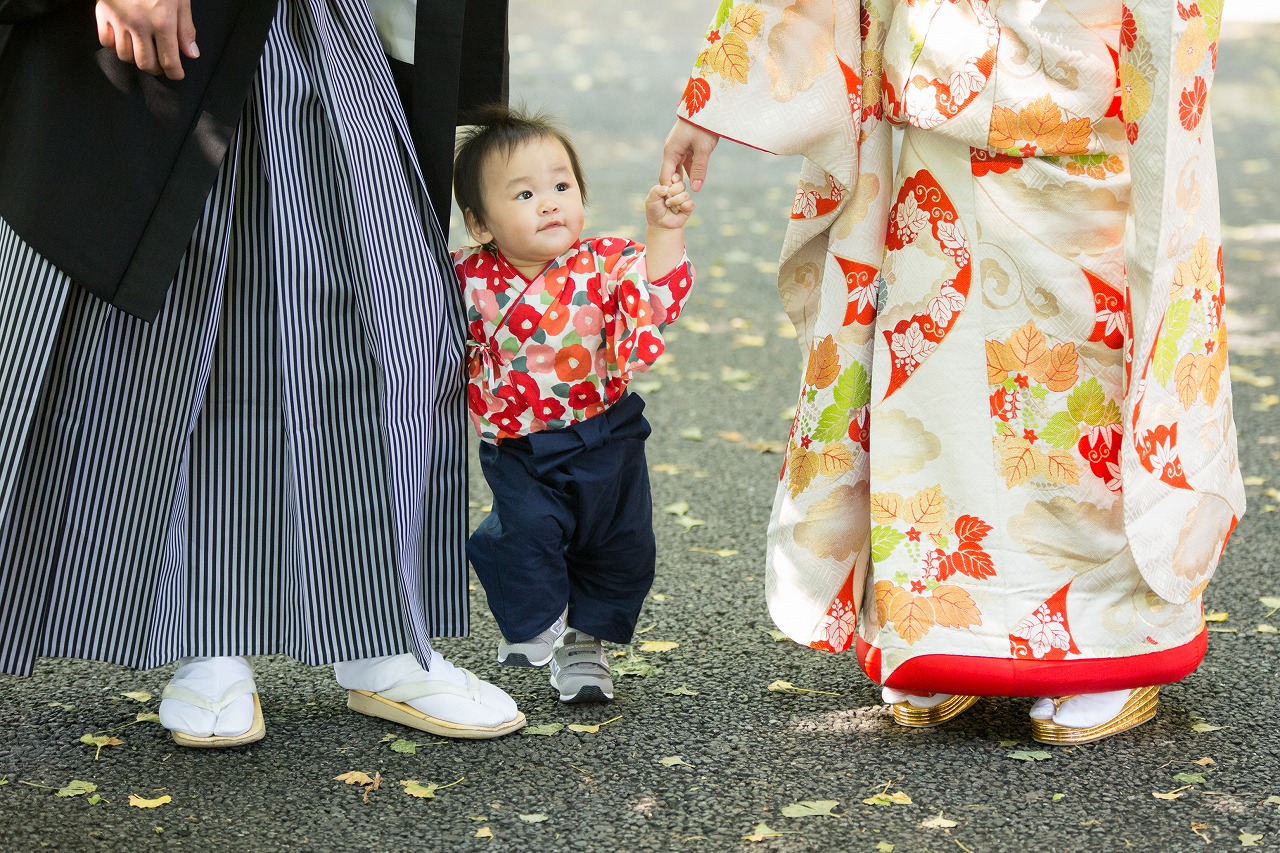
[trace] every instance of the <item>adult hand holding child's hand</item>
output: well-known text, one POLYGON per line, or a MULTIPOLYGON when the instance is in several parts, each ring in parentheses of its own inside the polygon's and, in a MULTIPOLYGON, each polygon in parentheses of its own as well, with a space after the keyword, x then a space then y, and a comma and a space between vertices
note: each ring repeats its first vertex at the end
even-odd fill
POLYGON ((95 10, 100 44, 113 51, 121 61, 136 65, 140 70, 156 76, 163 75, 172 80, 183 80, 182 57, 197 58, 200 54, 195 40, 196 32, 191 13, 191 0, 98 0, 95 10))
POLYGON ((668 185, 659 184, 652 187, 646 200, 646 216, 648 224, 655 227, 671 229, 683 228, 694 208, 694 202, 686 188, 683 180, 677 177, 668 185))

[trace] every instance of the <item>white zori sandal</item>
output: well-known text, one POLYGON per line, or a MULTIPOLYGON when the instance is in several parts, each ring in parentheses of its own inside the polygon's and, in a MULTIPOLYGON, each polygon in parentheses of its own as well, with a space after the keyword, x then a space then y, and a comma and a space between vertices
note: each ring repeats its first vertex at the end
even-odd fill
POLYGON ((248 660, 240 657, 185 658, 180 664, 174 677, 163 691, 159 713, 162 725, 170 730, 174 742, 180 746, 198 748, 225 748, 243 746, 264 738, 265 728, 261 706, 248 660))
POLYGON ((504 691, 480 679, 467 669, 456 667, 437 652, 432 655, 430 671, 423 669, 411 654, 335 663, 335 674, 340 685, 348 689, 348 709, 442 737, 470 739, 494 738, 517 731, 526 725, 526 718, 504 691))

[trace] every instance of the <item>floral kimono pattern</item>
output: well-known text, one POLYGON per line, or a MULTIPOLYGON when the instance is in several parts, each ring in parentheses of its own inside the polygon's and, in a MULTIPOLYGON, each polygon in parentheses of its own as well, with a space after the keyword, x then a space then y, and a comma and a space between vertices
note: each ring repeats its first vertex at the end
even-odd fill
POLYGON ((632 373, 647 371, 664 350, 663 329, 677 318, 693 284, 694 271, 686 256, 672 271, 655 281, 648 281, 644 245, 622 238, 599 237, 581 240, 532 279, 524 278, 500 253, 474 246, 456 250, 453 258, 468 314, 468 403, 472 422, 481 438, 492 441, 570 425, 601 413, 622 397, 632 373))
POLYGON ((903 689, 976 694, 1059 695, 1169 682, 1192 672, 1206 649, 1200 597, 1245 506, 1231 411, 1215 164, 1206 104, 1216 62, 1221 0, 1186 5, 1170 0, 851 0, 723 0, 679 105, 681 117, 724 136, 771 152, 805 156, 780 269, 780 293, 804 348, 806 368, 769 531, 767 597, 773 620, 796 641, 834 652, 856 647, 860 664, 875 681, 903 689), (891 124, 905 128, 896 174, 892 173, 891 124))

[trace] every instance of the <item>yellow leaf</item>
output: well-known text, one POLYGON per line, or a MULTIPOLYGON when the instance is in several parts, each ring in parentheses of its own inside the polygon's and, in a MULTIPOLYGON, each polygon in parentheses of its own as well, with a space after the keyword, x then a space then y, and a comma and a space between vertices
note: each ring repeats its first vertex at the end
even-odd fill
POLYGON ((733 7, 729 19, 729 26, 747 40, 752 38, 760 31, 766 14, 762 8, 754 4, 745 4, 733 7))
POLYGON ((1025 325, 1016 330, 1008 342, 1009 352, 1017 366, 1023 371, 1032 376, 1040 376, 1048 356, 1043 334, 1037 329, 1032 321, 1028 321, 1025 325))
POLYGON ((1163 800, 1169 801, 1179 799, 1184 795, 1183 792, 1193 786, 1187 785, 1168 792, 1152 792, 1153 797, 1163 800))
POLYGON ((414 798, 427 799, 435 798, 436 791, 441 787, 436 783, 430 782, 424 785, 417 780, 400 780, 400 783, 404 789, 404 793, 414 798))
POLYGON ((853 454, 846 445, 840 442, 832 442, 824 446, 819 457, 819 473, 826 478, 833 478, 851 470, 853 466, 853 454))
POLYGON ((981 616, 976 604, 967 591, 958 586, 943 584, 932 589, 931 596, 934 618, 939 626, 953 628, 965 628, 982 624, 981 616))
POLYGON ((493 838, 494 835, 490 827, 486 826, 480 828, 474 833, 473 837, 478 838, 493 838))
POLYGON ((908 645, 912 645, 926 635, 935 624, 934 605, 928 598, 907 593, 895 597, 892 603, 889 618, 898 634, 908 645))
POLYGON ((1204 356, 1199 354, 1187 353, 1179 360, 1175 374, 1175 384, 1179 399, 1185 410, 1189 409, 1200 395, 1203 386, 1208 365, 1208 359, 1204 356))
POLYGON ((809 486, 819 469, 819 463, 818 454, 811 452, 799 444, 793 444, 788 462, 789 486, 793 497, 797 496, 809 486))
POLYGON ((925 828, 941 828, 943 829, 952 828, 958 825, 958 822, 944 818, 940 812, 938 815, 921 823, 921 826, 925 828))
POLYGON ((745 441, 745 436, 739 432, 735 431, 720 431, 715 434, 723 440, 736 443, 745 441))
POLYGON ((348 785, 372 785, 374 780, 366 773, 359 771, 349 771, 333 778, 334 780, 343 782, 348 785))
POLYGON ((644 652, 664 653, 679 648, 680 643, 672 641, 664 641, 648 640, 641 644, 639 651, 644 652))
POLYGON ((1206 622, 1225 622, 1228 620, 1229 616, 1228 612, 1212 611, 1205 614, 1204 618, 1206 622))
POLYGON ((909 499, 905 516, 921 531, 932 533, 939 533, 943 531, 945 519, 943 510, 944 506, 944 499, 940 485, 936 485, 917 492, 909 499))
POLYGON ((1056 144, 1056 153, 1063 155, 1077 155, 1087 153, 1092 134, 1092 128, 1090 119, 1086 117, 1069 119, 1063 127, 1059 138, 1056 144))
POLYGON ((147 799, 131 793, 128 798, 128 805, 132 807, 147 809, 157 808, 171 802, 173 798, 169 795, 163 795, 154 799, 147 799))
POLYGON ((1012 487, 1024 484, 1037 474, 1041 460, 1039 455, 1027 440, 1019 436, 1005 436, 999 443, 1002 456, 1002 471, 1008 486, 1012 487))
POLYGON ((816 388, 826 388, 838 378, 840 370, 839 354, 833 336, 826 336, 817 343, 810 352, 807 363, 805 380, 806 384, 816 388))
POLYGON ((536 813, 531 814, 519 814, 518 817, 521 821, 528 823, 539 823, 547 821, 549 819, 546 814, 536 813))
POLYGON ((1079 480, 1079 471, 1071 452, 1055 449, 1050 451, 1043 457, 1045 474, 1052 482, 1066 484, 1076 484, 1079 480))
POLYGON ((752 834, 742 836, 743 839, 753 842, 759 842, 769 838, 780 837, 786 833, 780 832, 771 828, 763 823, 759 823, 753 830, 752 834))
POLYGON ((732 82, 743 83, 747 81, 750 59, 748 47, 742 36, 734 32, 728 32, 706 51, 706 65, 714 72, 732 82))
POLYGON ((798 687, 788 681, 779 679, 770 683, 766 688, 771 692, 790 694, 803 694, 807 693, 824 695, 839 696, 838 692, 827 691, 798 687))
POLYGON ((571 724, 567 726, 569 730, 582 733, 598 733, 601 727, 622 719, 622 714, 598 724, 591 725, 585 724, 571 724))
POLYGON ((1027 104, 1019 113, 1019 122, 1022 138, 1034 141, 1043 149, 1052 149, 1061 134, 1063 125, 1061 108, 1055 103, 1049 95, 1045 95, 1027 104))
POLYGON ((911 805, 913 802, 910 797, 900 790, 891 794, 885 792, 877 794, 863 800, 862 803, 870 805, 911 805))
POLYGON ((992 111, 988 144, 992 149, 1001 150, 1006 150, 1018 147, 1020 136, 1018 115, 1012 110, 999 106, 995 106, 992 111))
POLYGON ((144 703, 149 701, 153 698, 151 693, 143 691, 131 691, 120 694, 123 698, 125 698, 144 703))
POLYGON ((1064 343, 1053 347, 1042 364, 1039 373, 1034 375, 1035 379, 1043 384, 1050 390, 1056 392, 1066 391, 1076 384, 1078 377, 1078 357, 1074 343, 1064 343))

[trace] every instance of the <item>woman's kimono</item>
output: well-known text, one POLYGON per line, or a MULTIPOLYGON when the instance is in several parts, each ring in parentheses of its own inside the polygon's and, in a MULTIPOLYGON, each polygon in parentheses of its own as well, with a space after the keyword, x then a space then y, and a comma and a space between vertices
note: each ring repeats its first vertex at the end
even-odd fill
POLYGON ((1228 381, 1217 184, 1206 102, 1216 62, 1221 0, 1186 6, 1167 0, 957 0, 723 0, 682 99, 679 115, 718 134, 771 152, 806 156, 782 257, 779 290, 806 354, 805 373, 769 531, 767 597, 772 617, 793 639, 832 652, 854 647, 871 679, 904 690, 996 695, 1059 695, 1171 682, 1192 672, 1206 651, 1201 596, 1244 505, 1228 381), (892 123, 905 127, 896 175, 892 173, 892 123))

